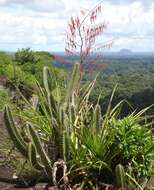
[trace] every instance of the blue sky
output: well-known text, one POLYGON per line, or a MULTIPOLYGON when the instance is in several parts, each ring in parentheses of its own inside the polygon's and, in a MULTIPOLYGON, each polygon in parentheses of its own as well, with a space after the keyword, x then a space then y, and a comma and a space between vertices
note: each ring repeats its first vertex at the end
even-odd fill
MULTIPOLYGON (((30 47, 35 50, 46 50, 51 52, 58 51, 64 51, 65 43, 65 33, 67 26, 67 22, 71 15, 77 15, 81 9, 85 8, 90 9, 100 1, 93 0, 26 0, 0 0, 0 50, 14 51, 20 48, 26 47, 30 47)), ((103 10, 102 15, 100 18, 100 22, 105 20, 108 24, 108 28, 102 37, 103 41, 114 39, 114 44, 111 51, 118 51, 123 48, 127 48, 136 51, 154 51, 154 0, 104 0, 102 6, 103 4, 103 10)))

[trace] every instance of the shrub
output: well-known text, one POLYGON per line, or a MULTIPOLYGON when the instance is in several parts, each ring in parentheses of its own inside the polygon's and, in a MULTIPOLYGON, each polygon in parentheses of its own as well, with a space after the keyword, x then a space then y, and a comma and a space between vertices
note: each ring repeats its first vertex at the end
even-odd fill
POLYGON ((5 105, 8 104, 9 104, 10 100, 8 92, 5 90, 0 90, 0 111, 2 111, 3 110, 5 105))
MULTIPOLYGON (((115 120, 113 121, 113 125, 116 131, 115 134, 115 145, 120 151, 118 155, 117 156, 117 162, 122 164, 129 170, 130 166, 132 168, 132 172, 135 178, 137 178, 140 182, 141 184, 147 178, 148 178, 152 175, 152 171, 154 171, 154 166, 153 162, 154 158, 154 143, 152 140, 152 135, 151 131, 146 128, 143 124, 141 126, 141 123, 140 118, 135 116, 136 115, 131 115, 131 116, 123 118, 124 119, 115 120)), ((114 160, 114 164, 116 165, 116 160, 114 160)))
POLYGON ((12 63, 12 61, 11 56, 10 56, 3 52, 0 52, 0 75, 5 75, 5 70, 7 66, 8 65, 12 63))
POLYGON ((38 62, 39 58, 37 57, 36 56, 34 52, 29 48, 24 49, 24 48, 20 49, 15 53, 15 63, 16 61, 17 65, 21 65, 29 63, 34 64, 36 64, 38 62))
POLYGON ((22 70, 20 67, 16 66, 15 75, 15 79, 14 76, 14 70, 13 65, 8 65, 5 69, 5 75, 10 81, 14 82, 14 84, 18 86, 20 85, 24 85, 30 88, 34 87, 35 81, 35 77, 32 75, 28 73, 26 73, 23 71, 22 70))

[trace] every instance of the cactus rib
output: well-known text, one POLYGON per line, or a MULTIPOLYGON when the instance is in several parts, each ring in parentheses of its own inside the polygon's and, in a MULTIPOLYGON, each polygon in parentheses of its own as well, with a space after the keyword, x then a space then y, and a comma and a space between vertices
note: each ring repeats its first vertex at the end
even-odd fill
POLYGON ((6 106, 4 112, 4 119, 6 127, 7 130, 15 146, 19 151, 21 154, 27 158, 28 157, 27 152, 26 144, 20 134, 19 131, 14 122, 11 111, 9 107, 10 106, 6 106))

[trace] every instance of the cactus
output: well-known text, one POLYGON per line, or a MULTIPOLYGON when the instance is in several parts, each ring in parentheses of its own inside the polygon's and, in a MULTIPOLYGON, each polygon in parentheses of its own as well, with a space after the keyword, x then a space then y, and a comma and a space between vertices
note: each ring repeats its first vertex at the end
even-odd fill
POLYGON ((52 165, 59 159, 63 160, 66 162, 70 156, 70 152, 68 150, 70 147, 69 142, 69 138, 74 131, 70 128, 74 126, 74 122, 76 117, 76 111, 75 104, 72 97, 74 96, 74 101, 76 100, 74 95, 75 93, 78 80, 79 64, 75 64, 69 84, 67 89, 67 93, 64 102, 58 102, 54 96, 52 92, 56 88, 56 84, 55 80, 51 76, 50 71, 46 66, 43 70, 43 89, 38 82, 38 105, 37 109, 31 110, 38 114, 37 115, 42 114, 47 120, 47 122, 51 132, 50 135, 48 132, 48 140, 44 146, 42 139, 41 139, 36 127, 37 121, 34 125, 32 119, 32 122, 26 122, 26 126, 24 131, 28 140, 23 137, 21 131, 20 132, 21 127, 16 126, 15 122, 14 122, 10 108, 6 105, 4 115, 6 127, 9 134, 15 146, 18 150, 30 163, 34 168, 41 171, 44 170, 48 177, 52 177, 52 165), (50 152, 48 147, 51 143, 54 146, 50 152))
POLYGON ((44 67, 43 72, 43 80, 44 88, 46 93, 45 93, 46 95, 48 106, 51 116, 52 118, 54 113, 54 117, 57 112, 56 103, 52 94, 52 90, 54 89, 54 85, 51 85, 51 81, 54 81, 52 80, 54 79, 50 80, 51 79, 50 74, 48 67, 44 67))
POLYGON ((101 109, 100 105, 97 104, 95 107, 93 115, 93 126, 97 133, 98 132, 100 132, 98 130, 101 125, 102 119, 101 113, 101 109))
POLYGON ((9 107, 7 106, 5 107, 4 116, 6 128, 15 146, 18 150, 26 159, 30 161, 31 165, 36 169, 39 170, 43 170, 41 169, 45 168, 48 174, 52 174, 51 173, 52 168, 51 168, 49 159, 45 153, 45 151, 41 145, 40 139, 34 129, 29 124, 29 134, 31 135, 30 142, 26 142, 22 136, 21 135, 18 128, 15 124, 14 120, 13 120, 11 111, 9 107), (40 156, 41 162, 39 162, 39 158, 40 156))
POLYGON ((12 139, 15 146, 22 155, 27 158, 28 157, 26 144, 23 139, 16 125, 15 126, 15 122, 14 122, 10 108, 7 105, 4 110, 4 119, 7 131, 8 131, 8 135, 9 134, 11 139, 12 139))
POLYGON ((79 64, 75 64, 73 70, 70 80, 69 85, 68 83, 68 87, 66 93, 65 101, 68 106, 68 102, 69 103, 71 96, 72 98, 72 94, 76 91, 77 85, 79 78, 79 71, 80 65, 79 64))
POLYGON ((51 163, 52 165, 51 161, 47 155, 41 143, 41 141, 37 132, 36 133, 36 129, 33 126, 29 124, 28 126, 29 128, 29 132, 31 136, 37 152, 38 152, 38 153, 40 157, 40 159, 44 166, 47 174, 49 175, 47 176, 52 176, 52 170, 51 163))
POLYGON ((35 146, 31 143, 29 143, 28 146, 28 156, 31 166, 38 170, 41 170, 45 168, 43 164, 41 162, 40 157, 36 151, 36 150, 35 146))
POLYGON ((115 172, 116 177, 116 181, 117 187, 122 189, 123 190, 125 189, 126 181, 124 168, 121 164, 117 164, 119 165, 116 165, 115 172))
POLYGON ((55 81, 53 81, 53 77, 51 81, 48 80, 52 78, 51 77, 50 72, 48 67, 44 67, 43 70, 43 81, 44 87, 47 93, 51 93, 54 88, 55 85, 54 84, 55 81))

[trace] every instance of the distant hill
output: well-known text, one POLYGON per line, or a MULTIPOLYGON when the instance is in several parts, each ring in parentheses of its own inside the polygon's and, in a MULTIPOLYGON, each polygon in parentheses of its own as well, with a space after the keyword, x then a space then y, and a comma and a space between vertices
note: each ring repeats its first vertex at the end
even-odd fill
POLYGON ((122 55, 129 55, 134 53, 129 49, 121 49, 118 53, 122 55))

